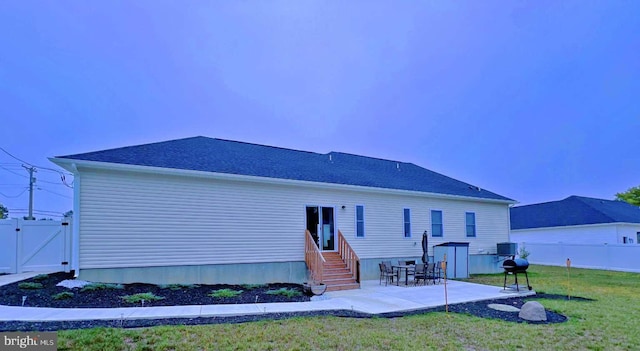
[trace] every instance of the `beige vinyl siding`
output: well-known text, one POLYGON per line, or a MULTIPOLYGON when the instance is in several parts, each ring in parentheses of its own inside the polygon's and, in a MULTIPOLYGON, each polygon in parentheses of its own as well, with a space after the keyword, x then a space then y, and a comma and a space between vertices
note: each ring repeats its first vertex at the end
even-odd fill
POLYGON ((495 253, 495 242, 508 241, 508 205, 478 201, 440 199, 423 195, 380 193, 369 191, 324 188, 294 184, 274 184, 240 180, 225 180, 191 176, 163 175, 135 172, 80 169, 80 268, 102 268, 304 261, 305 205, 331 206, 335 208, 336 229, 340 229, 361 258, 422 256, 420 242, 424 229, 430 231, 430 209, 443 210, 444 238, 429 238, 430 246, 443 242, 454 241, 469 242, 471 255, 485 249, 487 253, 495 253), (355 238, 355 204, 365 206, 365 238, 355 238), (476 212, 477 238, 467 238, 465 233, 465 212, 476 212), (403 208, 411 208, 412 238, 403 238, 403 208))
POLYGON ((427 197, 407 196, 377 195, 364 194, 366 200, 361 198, 355 201, 353 206, 346 205, 343 215, 349 218, 355 218, 355 203, 363 203, 366 209, 365 224, 365 238, 355 238, 355 221, 341 222, 341 230, 361 258, 416 256, 422 256, 421 240, 423 231, 427 230, 429 237, 430 254, 433 254, 431 246, 446 242, 470 242, 469 254, 486 253, 496 253, 496 243, 508 241, 509 236, 508 219, 508 205, 469 201, 436 199, 427 197), (431 237, 431 209, 443 211, 443 237, 431 237), (466 237, 465 212, 474 212, 476 216, 476 237, 466 237), (411 238, 403 238, 403 208, 411 208, 411 238))
POLYGON ((304 210, 291 200, 297 195, 277 186, 265 187, 257 184, 216 181, 197 178, 188 178, 127 173, 96 173, 84 172, 82 176, 80 219, 80 258, 81 268, 153 266, 292 261, 304 260, 303 239, 304 210))

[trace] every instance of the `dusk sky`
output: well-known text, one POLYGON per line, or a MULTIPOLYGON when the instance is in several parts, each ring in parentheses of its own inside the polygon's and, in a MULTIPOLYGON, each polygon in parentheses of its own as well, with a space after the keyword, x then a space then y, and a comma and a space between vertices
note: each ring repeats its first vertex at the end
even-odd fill
MULTIPOLYGON (((47 159, 58 156, 201 135, 323 153, 338 151, 413 163, 528 204, 556 200, 575 195, 613 199, 615 193, 640 184, 640 1, 290 1, 56 1, 4 0, 0 3, 0 148, 38 168, 34 200, 37 217, 55 217, 72 208, 72 189, 62 184, 59 173, 42 167, 63 171, 47 159)), ((28 206, 28 179, 22 163, 0 150, 0 202, 10 209, 10 216, 21 217, 28 206)))

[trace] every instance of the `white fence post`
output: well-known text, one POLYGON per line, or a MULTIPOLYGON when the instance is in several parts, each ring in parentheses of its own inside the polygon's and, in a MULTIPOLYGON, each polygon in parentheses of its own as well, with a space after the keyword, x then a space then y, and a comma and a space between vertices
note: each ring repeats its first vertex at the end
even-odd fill
POLYGON ((17 263, 16 253, 17 237, 17 233, 16 228, 18 228, 17 219, 8 219, 4 220, 0 220, 0 241, 3 245, 0 245, 0 273, 16 273, 17 263))

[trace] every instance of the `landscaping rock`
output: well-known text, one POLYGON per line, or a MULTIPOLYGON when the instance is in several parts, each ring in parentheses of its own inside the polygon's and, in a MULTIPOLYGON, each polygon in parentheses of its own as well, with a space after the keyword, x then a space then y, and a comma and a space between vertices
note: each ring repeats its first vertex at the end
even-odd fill
POLYGON ((520 308, 514 306, 503 304, 488 304, 488 307, 495 310, 507 312, 519 312, 520 310, 520 308))
POLYGON ((524 304, 521 308, 519 315, 520 318, 530 321, 546 321, 547 319, 546 311, 543 305, 538 302, 534 301, 529 301, 524 304))
POLYGON ((71 289, 76 288, 82 288, 87 285, 91 284, 91 282, 81 280, 73 279, 68 279, 62 281, 55 286, 63 287, 71 289))

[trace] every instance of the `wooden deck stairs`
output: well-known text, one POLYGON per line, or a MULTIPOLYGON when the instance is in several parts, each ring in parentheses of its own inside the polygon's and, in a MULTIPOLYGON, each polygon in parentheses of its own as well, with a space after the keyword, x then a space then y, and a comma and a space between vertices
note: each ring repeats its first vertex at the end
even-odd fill
POLYGON ((305 234, 305 262, 310 273, 309 278, 316 282, 323 282, 327 287, 326 291, 334 291, 360 288, 360 261, 358 256, 346 240, 341 232, 338 229, 337 238, 336 252, 321 252, 310 232, 306 229, 305 234))
POLYGON ((323 252, 322 255, 326 261, 323 264, 323 281, 327 286, 327 291, 333 291, 354 289, 358 289, 360 285, 355 279, 338 252, 323 252))

